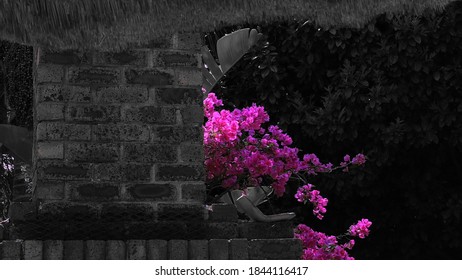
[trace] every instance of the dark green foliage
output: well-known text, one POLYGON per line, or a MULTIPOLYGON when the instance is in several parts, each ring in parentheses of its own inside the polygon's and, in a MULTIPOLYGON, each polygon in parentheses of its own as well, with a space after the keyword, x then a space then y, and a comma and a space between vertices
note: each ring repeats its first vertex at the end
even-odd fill
MULTIPOLYGON (((309 217, 300 219, 317 229, 333 234, 343 233, 349 225, 364 217, 373 221, 372 233, 368 240, 360 241, 351 254, 360 259, 442 259, 460 258, 462 244, 460 238, 462 199, 462 147, 462 4, 459 0, 440 13, 428 13, 420 17, 406 15, 398 16, 380 15, 362 29, 320 29, 312 22, 283 22, 261 27, 261 32, 268 36, 268 44, 262 48, 254 48, 227 77, 218 92, 226 101, 239 107, 255 103, 263 105, 268 110, 273 123, 277 123, 294 138, 295 146, 302 148, 305 153, 314 152, 323 160, 338 163, 345 153, 365 153, 369 160, 365 168, 355 170, 348 174, 318 176, 312 180, 329 200, 328 212, 323 222, 317 222, 309 217)), ((295 200, 278 201, 280 207, 295 200)), ((303 213, 310 213, 308 206, 303 213)))

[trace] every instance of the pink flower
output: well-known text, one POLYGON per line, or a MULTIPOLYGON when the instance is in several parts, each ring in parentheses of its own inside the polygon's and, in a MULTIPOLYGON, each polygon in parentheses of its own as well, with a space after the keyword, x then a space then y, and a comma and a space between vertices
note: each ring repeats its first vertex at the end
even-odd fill
POLYGON ((373 224, 367 219, 362 219, 359 221, 354 225, 352 225, 349 227, 348 234, 354 237, 357 236, 362 239, 363 239, 368 236, 370 232, 369 227, 373 224))

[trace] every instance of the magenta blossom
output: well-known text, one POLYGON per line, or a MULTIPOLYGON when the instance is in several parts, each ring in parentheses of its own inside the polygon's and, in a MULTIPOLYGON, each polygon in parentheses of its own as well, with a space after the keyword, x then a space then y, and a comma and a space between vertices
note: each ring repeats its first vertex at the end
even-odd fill
POLYGON ((356 223, 358 224, 352 225, 351 225, 348 231, 348 234, 354 237, 357 236, 362 239, 363 239, 368 236, 370 232, 369 227, 373 224, 367 219, 361 219, 361 220, 356 223))

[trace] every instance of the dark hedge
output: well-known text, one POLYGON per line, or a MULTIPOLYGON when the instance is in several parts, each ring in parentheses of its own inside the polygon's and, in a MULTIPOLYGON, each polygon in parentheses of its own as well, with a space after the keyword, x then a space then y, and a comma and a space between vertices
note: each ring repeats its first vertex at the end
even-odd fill
MULTIPOLYGON (((345 153, 365 153, 369 159, 365 167, 346 174, 319 176, 312 180, 329 200, 328 211, 324 220, 319 222, 310 217, 309 208, 298 210, 298 220, 331 234, 340 234, 359 218, 365 217, 373 221, 372 232, 369 238, 358 243, 351 255, 361 259, 460 259, 462 246, 460 231, 462 206, 462 78, 462 5, 459 0, 438 14, 429 12, 419 17, 404 15, 397 16, 383 15, 377 17, 361 29, 321 29, 311 22, 281 22, 259 27, 270 43, 251 50, 215 91, 230 104, 240 107, 256 103, 266 106, 273 123, 277 123, 294 138, 295 145, 307 152, 315 152, 324 161, 339 162, 345 153)), ((281 208, 290 208, 295 199, 288 198, 275 202, 281 208)), ((230 28, 216 33, 230 32, 230 28)))

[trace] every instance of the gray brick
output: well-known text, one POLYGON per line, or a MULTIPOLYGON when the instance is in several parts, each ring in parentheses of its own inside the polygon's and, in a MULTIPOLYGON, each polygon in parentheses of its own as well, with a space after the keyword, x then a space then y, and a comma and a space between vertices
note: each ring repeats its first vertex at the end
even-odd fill
POLYGON ((59 142, 38 142, 37 145, 37 156, 38 158, 47 159, 63 159, 64 155, 64 147, 63 143, 59 142))
POLYGON ((186 240, 169 240, 168 243, 168 259, 171 260, 187 260, 188 258, 188 241, 186 240))
POLYGON ((148 240, 147 243, 147 259, 150 260, 166 260, 167 258, 167 241, 165 240, 148 240))
POLYGON ((68 73, 69 79, 69 83, 73 84, 88 85, 113 85, 119 83, 119 78, 120 74, 118 69, 111 68, 97 67, 70 67, 68 73))
POLYGON ((189 33, 180 33, 174 36, 178 39, 174 40, 176 41, 173 47, 173 48, 177 49, 188 50, 194 50, 199 51, 202 45, 202 39, 199 33, 191 33, 187 32, 189 33))
POLYGON ((21 258, 22 241, 5 240, 1 242, 0 243, 0 259, 5 260, 20 260, 21 258))
POLYGON ((189 251, 189 258, 187 259, 194 260, 207 260, 209 259, 209 255, 208 240, 190 240, 188 249, 189 251))
POLYGON ((48 260, 62 260, 64 251, 63 248, 63 241, 61 240, 45 240, 43 243, 43 259, 48 260))
POLYGON ((182 184, 180 188, 181 190, 181 199, 187 201, 191 201, 204 202, 206 197, 206 189, 205 184, 201 183, 199 184, 182 184))
POLYGON ((38 182, 35 191, 34 195, 35 195, 37 199, 56 200, 60 200, 64 198, 64 182, 62 181, 50 181, 46 182, 40 181, 42 182, 38 182))
POLYGON ((198 106, 187 106, 189 107, 182 108, 181 111, 182 120, 184 124, 193 124, 200 125, 204 122, 204 117, 203 108, 198 106))
POLYGON ((161 163, 159 162, 168 163, 173 163, 177 161, 177 147, 169 145, 148 144, 132 143, 134 144, 128 143, 124 145, 124 151, 123 160, 127 162, 153 163, 161 163))
POLYGON ((120 120, 120 106, 98 105, 83 105, 85 104, 77 105, 68 105, 66 112, 65 120, 72 122, 116 122, 120 120))
POLYGON ((301 241, 297 239, 288 238, 286 239, 254 239, 249 241, 250 245, 249 250, 249 259, 254 260, 264 260, 268 259, 277 260, 294 260, 299 259, 302 254, 302 246, 301 241))
POLYGON ((105 183, 83 182, 67 182, 66 186, 70 195, 70 200, 75 201, 107 201, 118 200, 120 197, 120 186, 116 183, 105 183))
POLYGON ((63 66, 59 65, 49 64, 40 64, 38 68, 37 67, 37 72, 36 81, 38 84, 52 82, 61 82, 64 76, 64 70, 63 66))
POLYGON ((202 106, 203 99, 203 95, 200 89, 194 88, 155 88, 155 95, 157 104, 164 105, 195 105, 202 106))
POLYGON ((204 165, 174 165, 160 164, 157 168, 156 179, 160 181, 204 181, 204 165))
POLYGON ((69 143, 65 149, 66 155, 66 159, 70 161, 79 162, 113 162, 119 160, 120 149, 118 144, 110 144, 96 143, 92 144, 86 143, 69 143))
POLYGON ((197 127, 191 126, 161 126, 157 127, 153 127, 153 136, 152 140, 156 142, 163 143, 180 143, 185 142, 198 143, 202 143, 203 139, 203 131, 202 127, 196 126, 197 127))
POLYGON ((249 259, 248 248, 249 244, 247 239, 231 239, 230 242, 229 246, 230 252, 230 259, 233 260, 247 260, 249 259))
POLYGON ((106 259, 109 260, 125 260, 126 258, 126 245, 123 241, 119 240, 109 240, 107 241, 106 242, 106 259))
POLYGON ((90 87, 72 86, 65 85, 61 84, 57 85, 53 84, 54 85, 42 85, 38 86, 38 102, 67 102, 69 101, 74 102, 86 102, 86 103, 91 101, 90 87))
POLYGON ((209 221, 222 222, 237 222, 238 218, 238 216, 236 208, 234 205, 224 204, 212 204, 212 211, 209 211, 208 215, 209 217, 209 221))
POLYGON ((127 245, 128 259, 133 260, 145 260, 146 258, 146 241, 144 240, 127 240, 127 245))
POLYGON ((112 87, 102 87, 97 89, 95 95, 95 101, 102 103, 145 103, 148 99, 148 90, 146 86, 116 86, 112 87))
POLYGON ((106 258, 106 242, 102 240, 87 240, 84 247, 85 251, 85 259, 90 260, 105 260, 106 258))
POLYGON ((127 109, 125 113, 125 120, 129 122, 140 122, 154 124, 176 124, 176 110, 173 108, 168 108, 152 106, 144 106, 140 107, 131 108, 127 109))
POLYGON ((94 126, 93 127, 93 136, 96 141, 131 141, 144 142, 148 141, 149 137, 149 129, 146 125, 130 124, 99 124, 94 126))
POLYGON ((131 50, 127 50, 119 52, 99 52, 95 54, 94 64, 101 65, 124 65, 143 66, 147 66, 147 61, 146 59, 147 55, 147 51, 141 50, 135 50, 129 49, 131 50))
POLYGON ((59 51, 59 52, 48 50, 42 50, 41 56, 40 57, 40 61, 43 63, 49 63, 65 65, 74 65, 79 64, 88 63, 90 58, 89 58, 88 54, 80 52, 72 51, 73 50, 59 51))
POLYGON ((178 199, 177 189, 175 185, 167 183, 153 183, 149 184, 139 184, 131 185, 128 189, 132 197, 138 200, 141 199, 151 200, 158 201, 174 201, 178 199))
POLYGON ((128 84, 142 84, 152 86, 159 86, 172 85, 174 81, 173 71, 169 69, 127 69, 125 72, 126 79, 128 84))
POLYGON ((229 258, 229 251, 228 247, 229 243, 227 239, 211 239, 209 242, 209 251, 210 259, 213 260, 228 260, 229 258))
POLYGON ((160 51, 156 51, 154 54, 154 58, 153 65, 163 67, 182 66, 186 66, 199 67, 200 60, 199 59, 200 54, 196 53, 181 51, 164 50, 160 51))
POLYGON ((63 243, 64 248, 64 252, 63 259, 66 260, 83 260, 84 258, 83 240, 65 240, 63 243))
POLYGON ((42 260, 43 258, 43 241, 39 240, 25 240, 24 243, 24 259, 27 260, 42 260))
POLYGON ((200 68, 187 67, 183 67, 181 68, 176 70, 176 73, 175 73, 178 85, 183 86, 195 86, 200 87, 202 84, 202 74, 200 68))
POLYGON ((182 144, 180 147, 180 158, 182 162, 191 163, 200 163, 204 162, 205 158, 204 151, 204 146, 202 145, 182 144))
POLYGON ((47 161, 43 160, 38 162, 38 179, 45 179, 58 180, 65 179, 69 180, 88 179, 90 178, 90 168, 88 164, 79 164, 65 163, 58 161, 47 161))
POLYGON ((36 118, 38 121, 51 120, 64 120, 64 104, 46 103, 39 103, 36 107, 36 118))

